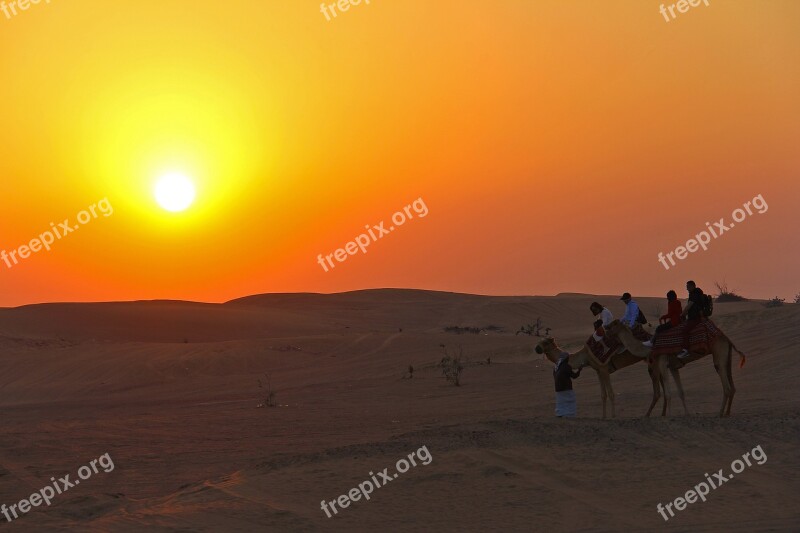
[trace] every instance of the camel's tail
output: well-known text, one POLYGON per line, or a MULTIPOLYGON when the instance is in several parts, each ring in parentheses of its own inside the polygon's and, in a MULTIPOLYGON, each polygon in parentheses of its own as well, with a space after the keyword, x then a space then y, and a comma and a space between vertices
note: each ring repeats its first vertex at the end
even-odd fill
POLYGON ((739 367, 743 368, 746 362, 746 355, 735 347, 735 346, 729 339, 729 345, 732 350, 737 352, 740 356, 740 360, 739 367))

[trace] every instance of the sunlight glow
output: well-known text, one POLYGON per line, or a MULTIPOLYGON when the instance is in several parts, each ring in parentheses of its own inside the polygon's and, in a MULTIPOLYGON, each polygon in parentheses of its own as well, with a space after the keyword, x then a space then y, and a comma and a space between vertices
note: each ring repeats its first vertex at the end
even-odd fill
POLYGON ((163 176, 158 182, 155 188, 155 196, 156 200, 161 207, 172 212, 178 212, 183 211, 189 207, 193 202, 195 197, 195 189, 194 185, 190 179, 183 175, 178 173, 171 173, 163 176))

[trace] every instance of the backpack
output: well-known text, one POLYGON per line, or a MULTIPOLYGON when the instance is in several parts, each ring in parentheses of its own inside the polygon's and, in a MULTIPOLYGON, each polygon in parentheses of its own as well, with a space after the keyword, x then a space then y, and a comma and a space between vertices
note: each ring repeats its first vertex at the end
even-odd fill
POLYGON ((712 316, 713 312, 713 299, 710 295, 704 294, 703 297, 703 305, 701 309, 701 313, 704 317, 708 317, 712 316))
POLYGON ((648 322, 645 316, 641 310, 640 308, 638 314, 636 321, 637 323, 642 324, 647 324, 648 322))

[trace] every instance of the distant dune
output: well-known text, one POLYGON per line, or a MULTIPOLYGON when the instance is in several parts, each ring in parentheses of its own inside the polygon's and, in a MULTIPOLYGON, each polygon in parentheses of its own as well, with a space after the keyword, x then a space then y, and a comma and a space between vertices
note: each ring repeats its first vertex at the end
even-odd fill
MULTIPOLYGON (((101 340, 155 342, 182 342, 186 339, 199 342, 264 338, 276 335, 287 336, 339 331, 343 324, 361 330, 404 328, 416 331, 435 331, 448 325, 501 326, 512 332, 541 315, 547 327, 570 334, 586 330, 593 320, 588 308, 592 301, 599 300, 610 308, 621 308, 618 297, 572 294, 508 297, 482 296, 420 290, 380 289, 326 295, 306 293, 266 294, 236 299, 223 304, 171 301, 151 301, 96 303, 63 303, 28 305, 16 308, 0 308, 0 333, 38 338, 61 338, 71 340, 101 340)), ((718 305, 717 315, 763 308, 757 301, 718 305)), ((637 298, 646 314, 653 318, 656 304, 664 308, 662 298, 637 298)))

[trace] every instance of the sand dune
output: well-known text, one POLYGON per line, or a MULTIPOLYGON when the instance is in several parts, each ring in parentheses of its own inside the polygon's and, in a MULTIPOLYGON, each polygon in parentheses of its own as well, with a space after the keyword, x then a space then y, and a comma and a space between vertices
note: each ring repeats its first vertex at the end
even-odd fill
MULTIPOLYGON (((0 503, 13 504, 47 484, 51 477, 72 473, 92 459, 108 452, 116 464, 112 473, 99 472, 61 496, 6 525, 30 530, 151 531, 359 530, 452 531, 499 529, 511 531, 680 530, 797 530, 800 514, 791 504, 800 487, 796 449, 800 428, 797 345, 800 340, 800 305, 767 310, 759 301, 716 305, 714 320, 749 357, 746 367, 733 369, 737 390, 731 419, 716 419, 722 390, 709 358, 691 364, 682 373, 692 417, 641 419, 652 394, 643 364, 614 374, 618 419, 602 421, 598 382, 589 369, 575 383, 579 401, 578 420, 554 420, 551 365, 533 352, 534 338, 513 333, 540 315, 562 347, 577 348, 590 330, 589 302, 599 299, 620 315, 619 297, 567 294, 550 297, 496 297, 390 289, 329 295, 283 294, 251 296, 222 304, 159 302, 36 305, 0 310, 0 397, 4 411, 0 481, 0 503), (759 444, 769 461, 752 467, 665 523, 655 505, 669 502, 759 444), (377 490, 370 501, 357 501, 331 519, 319 508, 321 499, 332 500, 423 445, 434 457, 377 490), (444 346, 462 348, 470 363, 458 388, 444 382, 437 367, 444 346), (281 407, 256 409, 264 395, 256 382, 269 372, 281 407), (491 327, 499 328, 476 335, 444 333, 445 326, 491 327), (415 366, 414 379, 401 379, 409 364, 415 366)), ((661 298, 638 298, 650 318, 661 298)))

